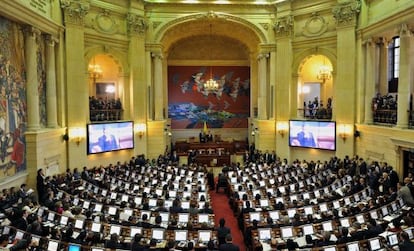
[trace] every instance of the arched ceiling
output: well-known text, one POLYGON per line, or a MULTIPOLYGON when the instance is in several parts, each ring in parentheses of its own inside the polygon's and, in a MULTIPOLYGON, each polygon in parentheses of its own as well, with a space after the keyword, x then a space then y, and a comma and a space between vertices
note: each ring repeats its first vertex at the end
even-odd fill
POLYGON ((203 19, 181 23, 171 27, 164 33, 160 42, 167 53, 178 48, 182 44, 190 44, 193 42, 195 46, 202 46, 201 41, 203 41, 211 45, 217 45, 222 46, 222 48, 228 47, 229 51, 239 48, 241 54, 245 56, 249 55, 249 53, 256 51, 260 44, 260 40, 256 33, 251 29, 239 23, 228 21, 224 19, 220 19, 203 19))

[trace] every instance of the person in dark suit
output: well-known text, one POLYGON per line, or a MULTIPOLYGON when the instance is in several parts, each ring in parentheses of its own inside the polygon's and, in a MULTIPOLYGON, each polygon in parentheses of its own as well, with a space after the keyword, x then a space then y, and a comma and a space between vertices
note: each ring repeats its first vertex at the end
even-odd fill
POLYGON ((232 242, 232 238, 231 234, 227 234, 225 238, 225 243, 219 245, 219 250, 222 251, 238 251, 241 249, 238 246, 233 244, 232 242))
POLYGON ((309 130, 306 125, 302 125, 302 129, 301 131, 297 133, 297 139, 300 145, 300 146, 311 147, 316 147, 316 142, 314 138, 313 133, 310 131, 309 130))
POLYGON ((408 233, 404 231, 402 231, 399 235, 400 242, 399 245, 399 250, 402 251, 409 251, 414 250, 414 243, 410 241, 410 239, 408 233))
POLYGON ((215 230, 217 230, 217 236, 219 244, 219 247, 222 244, 226 243, 226 236, 231 233, 230 228, 229 228, 225 226, 225 219, 223 218, 222 217, 219 221, 219 227, 215 230))
POLYGON ((170 155, 170 161, 173 163, 179 163, 179 157, 176 151, 172 151, 174 152, 170 155))
POLYGON ((108 249, 114 250, 119 249, 123 249, 123 247, 122 243, 119 242, 119 237, 116 233, 112 233, 109 240, 105 242, 105 248, 108 249))
POLYGON ((137 235, 136 233, 131 244, 131 251, 143 251, 148 250, 142 245, 141 241, 142 237, 142 235, 137 233, 137 235))

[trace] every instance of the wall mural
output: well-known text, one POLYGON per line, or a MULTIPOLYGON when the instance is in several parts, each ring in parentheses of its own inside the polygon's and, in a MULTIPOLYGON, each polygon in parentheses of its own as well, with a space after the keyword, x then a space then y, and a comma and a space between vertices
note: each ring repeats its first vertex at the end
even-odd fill
POLYGON ((26 146, 24 137, 26 120, 27 105, 26 102, 26 89, 24 63, 24 41, 21 26, 6 19, 0 17, 0 178, 7 176, 11 176, 26 169, 26 165, 25 150, 26 146))
POLYGON ((37 56, 37 68, 38 80, 39 102, 39 117, 40 121, 39 122, 41 127, 46 127, 47 122, 46 101, 46 74, 45 45, 45 40, 43 36, 42 35, 38 41, 37 40, 38 45, 37 56))
POLYGON ((219 66, 215 67, 197 66, 168 66, 168 115, 171 120, 171 129, 188 129, 203 128, 204 122, 207 123, 208 128, 247 128, 250 114, 250 68, 246 66, 219 66), (218 91, 209 91, 204 89, 204 83, 211 78, 215 79, 219 85, 218 91))

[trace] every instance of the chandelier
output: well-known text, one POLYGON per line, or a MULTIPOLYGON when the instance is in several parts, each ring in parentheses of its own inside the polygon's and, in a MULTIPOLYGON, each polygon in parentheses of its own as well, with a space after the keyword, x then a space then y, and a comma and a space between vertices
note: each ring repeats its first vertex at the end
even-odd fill
POLYGON ((219 85, 216 80, 213 79, 211 72, 211 66, 210 68, 210 79, 207 80, 204 84, 204 90, 211 92, 214 92, 218 90, 219 89, 219 85))
POLYGON ((93 64, 91 64, 88 66, 88 70, 89 78, 93 80, 93 81, 95 84, 96 80, 102 78, 103 74, 103 72, 101 66, 97 64, 95 64, 95 57, 93 60, 93 64))
POLYGON ((323 83, 327 80, 330 80, 332 77, 332 72, 330 67, 325 64, 325 59, 323 65, 320 66, 317 76, 317 79, 322 81, 323 83))
MULTIPOLYGON (((210 78, 206 81, 204 82, 203 86, 205 91, 210 92, 215 92, 219 89, 219 85, 216 80, 213 79, 212 68, 210 65, 210 78)), ((209 40, 212 41, 211 37, 212 31, 212 24, 210 24, 210 29, 209 40)))

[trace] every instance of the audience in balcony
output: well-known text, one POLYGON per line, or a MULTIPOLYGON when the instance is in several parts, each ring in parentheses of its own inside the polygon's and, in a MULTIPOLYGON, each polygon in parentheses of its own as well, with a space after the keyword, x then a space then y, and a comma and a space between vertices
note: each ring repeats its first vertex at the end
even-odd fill
POLYGON ((314 100, 309 100, 304 102, 304 114, 305 118, 316 119, 331 119, 332 117, 332 97, 328 98, 327 104, 325 107, 322 101, 317 97, 315 97, 314 100))
POLYGON ((395 124, 397 120, 397 108, 398 102, 396 94, 395 96, 394 96, 390 94, 382 95, 380 93, 376 93, 378 94, 373 98, 372 103, 373 118, 374 122, 380 123, 395 124))
POLYGON ((106 99, 101 98, 97 98, 93 96, 89 96, 90 121, 107 121, 120 120, 121 118, 122 104, 120 100, 120 98, 115 99, 113 98, 104 98, 106 99))

